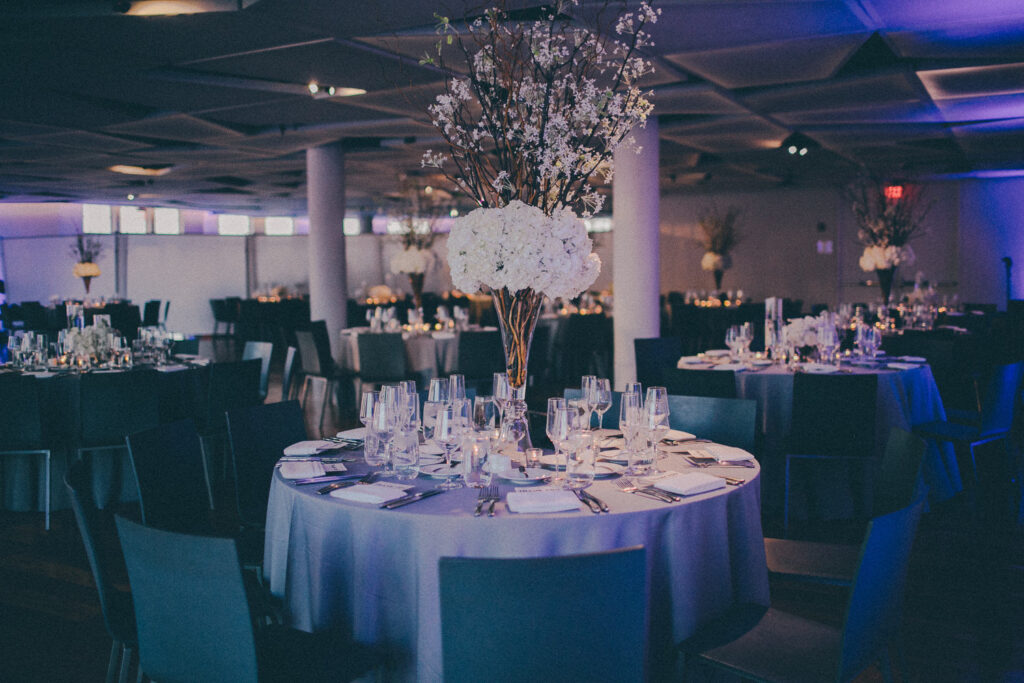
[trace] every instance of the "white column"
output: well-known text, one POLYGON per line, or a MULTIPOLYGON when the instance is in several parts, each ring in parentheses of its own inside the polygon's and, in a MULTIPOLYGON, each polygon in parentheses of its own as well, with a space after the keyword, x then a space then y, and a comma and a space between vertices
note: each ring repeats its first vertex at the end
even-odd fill
POLYGON ((338 346, 337 335, 347 322, 346 250, 343 223, 345 211, 344 155, 340 142, 306 150, 307 197, 309 220, 308 258, 311 319, 326 321, 333 351, 338 346))
POLYGON ((641 149, 639 153, 633 148, 622 148, 614 154, 615 169, 613 184, 613 258, 615 373, 613 385, 616 390, 621 390, 626 382, 635 381, 636 373, 633 339, 660 336, 659 304, 660 284, 659 251, 659 143, 657 118, 650 117, 644 128, 635 130, 632 135, 641 149))

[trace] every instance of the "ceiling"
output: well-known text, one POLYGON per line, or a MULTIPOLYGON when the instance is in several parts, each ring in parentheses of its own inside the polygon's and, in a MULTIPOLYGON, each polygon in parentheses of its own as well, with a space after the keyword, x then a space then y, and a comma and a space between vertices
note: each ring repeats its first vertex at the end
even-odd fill
MULTIPOLYGON (((174 16, 134 16, 117 13, 114 0, 0 0, 0 184, 0 201, 93 201, 122 204, 131 193, 137 203, 258 214, 305 214, 305 148, 341 141, 346 148, 346 197, 350 207, 369 210, 393 200, 403 174, 438 185, 419 165, 423 150, 440 144, 424 110, 442 84, 444 74, 417 61, 433 40, 434 12, 460 17, 462 0, 244 0, 242 10, 174 16), (304 85, 314 80, 322 84, 363 88, 366 95, 311 98, 304 85), (116 164, 166 168, 163 176, 124 176, 107 169, 116 164)), ((650 83, 660 124, 662 189, 742 189, 844 182, 860 162, 901 174, 945 177, 1010 175, 1024 168, 1024 3, 1019 0, 748 0, 666 0, 650 53, 658 68, 650 83), (779 146, 794 133, 811 148, 805 157, 789 155, 779 146)))

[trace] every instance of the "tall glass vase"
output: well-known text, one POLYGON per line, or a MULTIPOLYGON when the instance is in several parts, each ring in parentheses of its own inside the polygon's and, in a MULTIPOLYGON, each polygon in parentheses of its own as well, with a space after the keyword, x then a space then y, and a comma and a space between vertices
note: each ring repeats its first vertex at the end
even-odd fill
POLYGON ((418 309, 422 307, 422 297, 424 285, 425 273, 408 273, 413 295, 414 307, 418 309))
POLYGON ((876 273, 878 277, 882 293, 883 304, 887 305, 889 304, 896 268, 891 267, 883 269, 876 269, 876 273))
POLYGON ((529 288, 513 293, 506 288, 491 291, 497 313, 504 350, 508 380, 514 397, 523 400, 527 378, 529 350, 533 335, 542 310, 543 295, 529 288))

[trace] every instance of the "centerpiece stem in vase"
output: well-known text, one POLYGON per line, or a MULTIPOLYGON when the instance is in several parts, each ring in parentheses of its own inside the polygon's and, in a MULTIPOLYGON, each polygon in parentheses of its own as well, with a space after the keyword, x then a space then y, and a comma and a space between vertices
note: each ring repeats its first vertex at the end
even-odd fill
POLYGON ((531 341, 541 312, 544 295, 529 288, 513 293, 505 287, 491 291, 497 313, 506 362, 506 370, 510 387, 521 391, 525 387, 528 373, 528 359, 531 341))
POLYGON ((421 272, 419 273, 408 273, 413 295, 415 309, 422 308, 422 297, 425 277, 425 273, 421 272))
POLYGON ((889 303, 896 270, 895 266, 888 268, 877 268, 875 272, 878 277, 880 286, 882 293, 882 303, 888 305, 889 303))

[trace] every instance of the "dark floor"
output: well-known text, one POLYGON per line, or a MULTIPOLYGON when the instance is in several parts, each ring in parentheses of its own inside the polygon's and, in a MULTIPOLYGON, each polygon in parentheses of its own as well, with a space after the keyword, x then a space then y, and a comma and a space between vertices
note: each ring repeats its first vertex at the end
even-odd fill
MULTIPOLYGON (((960 500, 930 512, 924 517, 913 552, 904 618, 907 680, 924 683, 947 681, 1024 681, 1024 529, 1008 514, 995 514, 980 522, 964 512, 960 500)), ((70 510, 55 512, 51 531, 45 533, 41 513, 0 513, 0 683, 103 681, 110 647, 82 544, 70 510)), ((809 587, 772 582, 774 606, 840 626, 847 596, 841 589, 809 587)), ((807 531, 832 541, 858 540, 862 529, 845 523, 807 531)), ((329 407, 325 432, 353 426, 353 420, 339 417, 337 407, 329 407)), ((231 357, 232 348, 204 348, 208 355, 231 357)), ((279 400, 279 379, 274 375, 269 400, 279 400)), ((868 671, 858 679, 862 681, 882 680, 879 671, 868 671)), ((309 406, 307 417, 312 426, 318 417, 318 406, 309 406)), ((765 520, 766 532, 775 528, 776 520, 765 520)))

